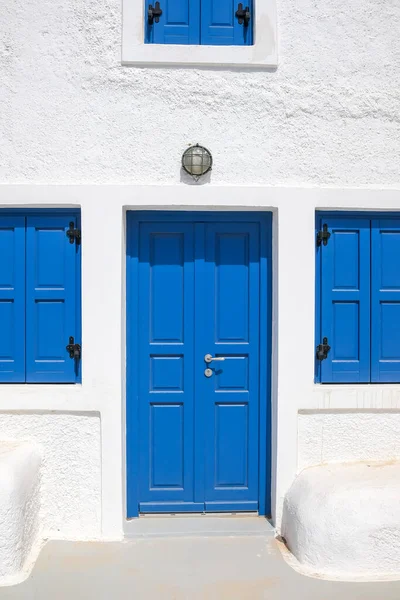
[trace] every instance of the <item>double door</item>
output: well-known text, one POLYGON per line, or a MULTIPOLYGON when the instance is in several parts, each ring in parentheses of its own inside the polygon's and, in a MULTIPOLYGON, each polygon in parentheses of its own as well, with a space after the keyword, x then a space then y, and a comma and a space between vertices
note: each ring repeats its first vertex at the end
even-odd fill
POLYGON ((229 219, 173 214, 156 216, 130 215, 128 222, 128 403, 127 408, 128 516, 151 512, 259 511, 260 465, 265 471, 267 362, 266 343, 267 330, 266 281, 266 232, 264 219, 230 215, 229 219), (263 421, 260 436, 260 416, 263 421))

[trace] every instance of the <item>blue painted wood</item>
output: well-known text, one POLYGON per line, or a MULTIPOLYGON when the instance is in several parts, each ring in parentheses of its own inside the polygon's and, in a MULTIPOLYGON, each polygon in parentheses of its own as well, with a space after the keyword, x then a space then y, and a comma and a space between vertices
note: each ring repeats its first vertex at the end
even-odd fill
POLYGON ((126 392, 127 396, 126 407, 126 443, 127 489, 126 493, 127 517, 129 518, 138 516, 139 505, 140 501, 139 494, 139 430, 140 424, 139 413, 139 358, 140 354, 139 339, 139 291, 138 287, 139 279, 139 222, 135 213, 127 212, 126 285, 127 289, 126 304, 127 349, 126 370, 126 392))
POLYGON ((342 217, 322 218, 321 225, 326 222, 331 235, 328 244, 320 248, 321 262, 321 319, 320 341, 327 336, 331 349, 326 360, 321 361, 321 383, 360 382, 368 382, 370 377, 370 219, 342 217))
MULTIPOLYGON (((205 234, 206 223, 200 221, 195 223, 195 275, 196 279, 195 308, 196 321, 194 325, 201 324, 199 328, 196 327, 195 337, 196 343, 194 351, 194 386, 197 401, 195 409, 194 447, 195 495, 195 502, 201 502, 205 512, 205 445, 208 441, 205 439, 206 423, 206 412, 201 400, 201 385, 204 379, 204 371, 209 365, 205 364, 203 349, 199 342, 199 335, 201 338, 201 326, 205 327, 206 321, 204 318, 204 292, 201 294, 201 289, 205 290, 206 281, 205 277, 206 243, 206 238, 205 234)), ((196 218, 193 213, 191 218, 196 218)))
POLYGON ((194 474, 193 464, 194 390, 193 386, 194 318, 194 248, 193 225, 178 223, 159 223, 139 225, 139 330, 139 421, 140 425, 139 456, 140 510, 162 510, 162 503, 193 503, 194 474))
POLYGON ((155 0, 146 0, 145 5, 145 42, 157 44, 174 44, 195 45, 200 43, 200 0, 160 0, 160 6, 163 11, 158 23, 149 24, 148 19, 148 11, 150 3, 154 8, 155 0))
POLYGON ((0 383, 13 383, 25 381, 25 218, 21 216, 6 216, 0 215, 0 352, 0 383))
POLYGON ((260 398, 259 407, 259 506, 258 510, 260 515, 271 515, 271 444, 271 414, 269 401, 264 402, 265 394, 269 399, 269 393, 271 377, 271 336, 270 327, 272 320, 272 213, 264 213, 260 222, 260 320, 259 324, 260 330, 259 359, 260 364, 259 381, 260 398))
POLYGON ((249 6, 251 14, 251 19, 248 26, 241 25, 235 15, 239 3, 235 0, 201 0, 201 45, 252 45, 253 41, 253 32, 254 12, 252 6, 252 1, 243 3, 244 7, 249 6))
MULTIPOLYGON (((321 329, 321 286, 322 276, 321 272, 322 264, 322 252, 323 246, 316 245, 315 264, 315 347, 322 342, 321 329)), ((321 383, 321 361, 317 359, 316 351, 314 354, 314 379, 315 383, 321 383)), ((321 229, 323 221, 323 217, 318 213, 316 213, 315 222, 315 241, 316 243, 318 233, 321 229)))
POLYGON ((266 272, 270 266, 270 216, 245 213, 128 213, 127 300, 127 494, 128 517, 136 516, 139 512, 178 512, 259 510, 262 515, 270 509, 270 482, 266 464, 270 452, 269 419, 269 377, 270 300, 266 272), (204 377, 204 355, 222 344, 231 353, 224 370, 209 380, 204 377), (202 317, 209 300, 216 290, 220 309, 215 319, 202 317), (231 298, 243 294, 243 283, 248 286, 245 309, 231 298), (207 239, 220 238, 219 246, 209 255, 207 239), (213 348, 206 351, 200 343, 205 330, 213 348), (260 320, 259 298, 268 299, 264 316, 260 320), (226 295, 230 301, 227 310, 221 310, 226 295), (218 485, 211 483, 212 473, 217 473, 218 485), (261 359, 265 376, 258 379, 261 359), (215 270, 219 273, 215 290, 213 284, 215 270), (219 343, 212 340, 215 330, 220 337, 219 343), (217 467, 211 466, 212 455, 217 458, 217 467), (211 383, 204 397, 204 382, 211 383), (266 246, 260 250, 260 238, 266 246))
POLYGON ((76 288, 78 247, 74 244, 70 244, 66 234, 72 220, 76 225, 76 217, 71 215, 27 216, 26 254, 26 382, 41 382, 74 383, 78 377, 78 361, 72 360, 66 350, 70 335, 74 336, 76 344, 81 342, 78 337, 76 288))
MULTIPOLYGON (((140 502, 140 512, 144 514, 175 513, 193 513, 204 512, 204 503, 186 502, 148 502, 140 502)), ((136 515, 129 515, 132 516, 138 516, 136 515)))
POLYGON ((371 318, 371 333, 372 337, 371 350, 371 382, 386 382, 395 383, 400 382, 400 218, 388 218, 372 219, 371 252, 372 257, 371 264, 372 271, 371 318))
POLYGON ((197 317, 202 325, 196 333, 199 357, 195 364, 198 371, 196 390, 201 400, 198 409, 204 411, 204 447, 202 455, 205 471, 205 510, 221 509, 222 505, 234 502, 239 510, 247 510, 249 501, 258 509, 259 439, 259 307, 260 292, 259 287, 260 272, 259 223, 210 223, 205 226, 205 258, 203 274, 198 291, 201 295, 202 312, 197 317), (200 375, 206 364, 199 359, 208 353, 218 357, 225 357, 224 361, 210 364, 214 374, 210 379, 200 375))

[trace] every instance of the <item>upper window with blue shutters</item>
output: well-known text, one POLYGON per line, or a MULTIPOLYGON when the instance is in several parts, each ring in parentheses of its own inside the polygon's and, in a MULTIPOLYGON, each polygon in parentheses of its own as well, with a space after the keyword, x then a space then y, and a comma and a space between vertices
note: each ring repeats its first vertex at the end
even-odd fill
POLYGON ((122 64, 137 65, 149 64, 156 65, 231 66, 249 68, 269 68, 277 66, 277 39, 276 0, 250 0, 246 1, 232 0, 123 0, 122 64))
POLYGON ((246 4, 240 3, 230 0, 156 0, 145 0, 145 42, 157 44, 235 46, 253 45, 253 13, 251 0, 246 4))

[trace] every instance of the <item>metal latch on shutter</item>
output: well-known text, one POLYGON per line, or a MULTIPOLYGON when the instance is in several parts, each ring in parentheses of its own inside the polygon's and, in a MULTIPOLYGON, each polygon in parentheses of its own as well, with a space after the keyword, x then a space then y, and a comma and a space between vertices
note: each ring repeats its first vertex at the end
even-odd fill
POLYGON ((148 22, 151 26, 154 22, 159 23, 159 19, 162 15, 162 11, 160 7, 160 3, 161 2, 157 1, 154 6, 154 8, 152 4, 149 4, 148 11, 148 22))
POLYGON ((331 233, 328 230, 328 225, 324 224, 322 228, 317 234, 317 246, 321 246, 322 245, 326 246, 330 237, 331 237, 331 233))
POLYGON ((246 28, 249 24, 250 18, 251 18, 249 5, 244 8, 242 3, 238 3, 238 8, 235 14, 239 24, 243 24, 246 28))
POLYGON ((69 343, 66 347, 67 352, 68 352, 71 359, 78 360, 81 358, 81 345, 76 343, 73 336, 69 336, 69 343))
POLYGON ((74 244, 75 243, 80 246, 81 240, 81 229, 76 229, 73 221, 69 223, 69 229, 66 233, 66 234, 69 239, 70 244, 74 244))
POLYGON ((321 361, 327 359, 328 355, 329 352, 331 348, 329 344, 328 343, 328 339, 329 338, 325 337, 323 339, 323 343, 318 345, 316 349, 316 358, 321 361))

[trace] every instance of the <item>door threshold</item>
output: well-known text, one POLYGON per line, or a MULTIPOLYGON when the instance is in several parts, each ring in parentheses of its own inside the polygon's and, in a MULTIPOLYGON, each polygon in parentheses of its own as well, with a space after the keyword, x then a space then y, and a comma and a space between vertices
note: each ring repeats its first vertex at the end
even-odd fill
MULTIPOLYGON (((203 513, 195 512, 188 512, 176 513, 170 512, 172 513, 139 513, 139 517, 140 519, 144 518, 148 519, 159 518, 169 518, 173 517, 180 518, 205 518, 209 517, 213 518, 238 517, 259 517, 258 512, 201 512, 203 513)), ((130 518, 129 521, 135 520, 130 518)))
POLYGON ((266 518, 255 513, 237 513, 187 514, 173 515, 163 514, 151 514, 128 520, 125 524, 125 537, 185 537, 246 536, 267 536, 274 535, 275 531, 273 526, 266 518))

